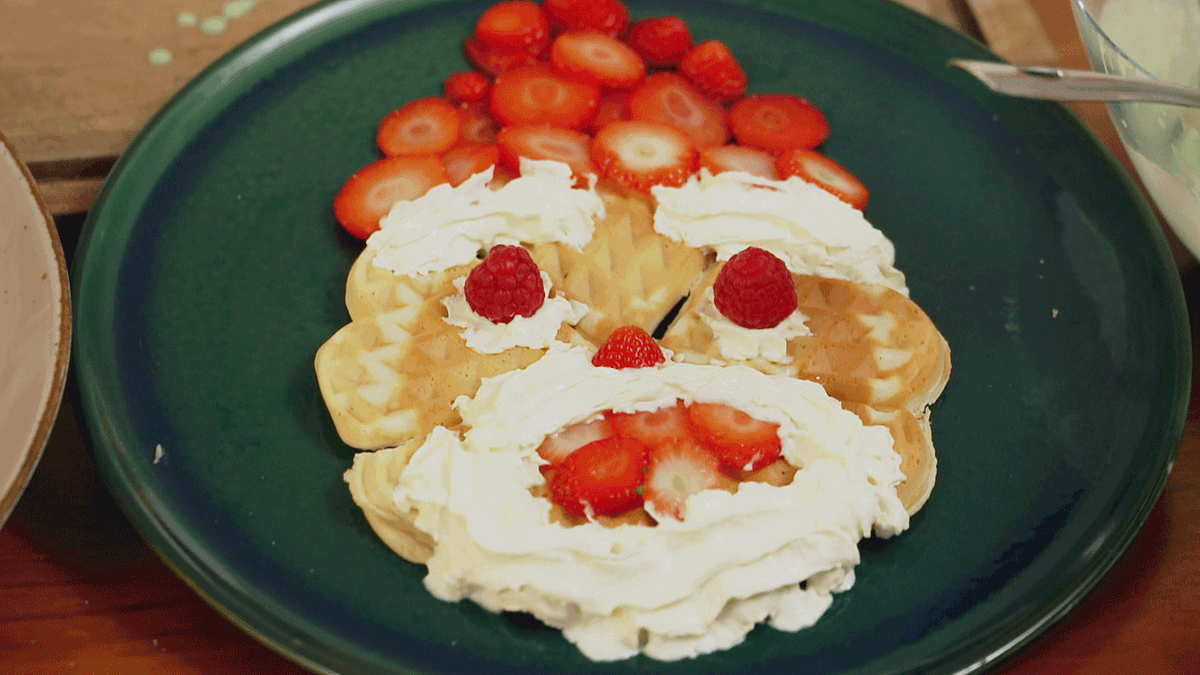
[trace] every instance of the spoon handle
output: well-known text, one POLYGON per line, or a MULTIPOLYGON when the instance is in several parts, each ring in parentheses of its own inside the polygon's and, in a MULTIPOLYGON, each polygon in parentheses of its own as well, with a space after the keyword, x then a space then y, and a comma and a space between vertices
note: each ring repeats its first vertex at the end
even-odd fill
POLYGON ((1027 98, 1055 100, 1092 101, 1136 101, 1172 104, 1200 108, 1200 90, 1154 80, 1119 76, 1089 71, 1037 66, 1017 66, 1001 63, 960 59, 951 59, 947 65, 961 68, 972 74, 992 90, 1000 93, 1027 98))

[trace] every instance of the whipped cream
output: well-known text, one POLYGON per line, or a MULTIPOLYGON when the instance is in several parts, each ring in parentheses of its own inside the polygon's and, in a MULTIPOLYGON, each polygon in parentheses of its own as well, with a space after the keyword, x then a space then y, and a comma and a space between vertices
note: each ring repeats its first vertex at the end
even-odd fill
POLYGON ((723 172, 715 175, 704 169, 681 187, 654 187, 651 191, 657 202, 653 226, 660 234, 693 247, 711 247, 720 260, 726 260, 747 247, 754 246, 767 250, 781 258, 792 272, 884 285, 908 295, 904 274, 895 267, 895 251, 892 242, 864 218, 863 214, 827 191, 798 177, 781 180, 766 179, 742 172, 723 172))
POLYGON ((440 427, 430 434, 403 471, 393 497, 400 512, 416 511, 414 523, 438 544, 427 564, 426 588, 445 602, 468 598, 492 611, 524 611, 559 629, 592 660, 618 660, 642 652, 656 659, 673 660, 733 647, 760 621, 791 632, 813 624, 831 604, 831 594, 849 589, 859 557, 857 541, 872 534, 888 537, 908 528, 908 517, 894 490, 903 477, 890 434, 884 427, 865 426, 814 382, 765 374, 743 366, 725 367, 668 362, 652 369, 593 368, 589 349, 556 343, 532 366, 484 380, 475 397, 460 397, 455 403, 468 430, 461 436, 440 427), (551 503, 529 491, 542 482, 536 448, 548 434, 606 411, 653 410, 679 400, 722 402, 779 425, 784 458, 800 469, 789 486, 743 483, 736 494, 711 489, 688 497, 684 521, 663 517, 656 527, 626 526, 607 528, 593 522, 569 528, 550 521, 551 503))
POLYGON ((779 324, 771 328, 759 329, 748 329, 731 321, 715 306, 713 289, 710 285, 705 290, 705 301, 697 304, 697 312, 701 319, 711 330, 722 359, 745 361, 760 359, 779 364, 788 364, 793 360, 788 351, 788 341, 795 337, 813 335, 806 323, 808 317, 799 310, 794 311, 779 324))
POLYGON ((539 349, 548 347, 555 342, 559 330, 564 323, 574 325, 588 313, 588 307, 584 303, 557 296, 550 298, 551 280, 548 274, 542 271, 541 276, 546 296, 542 305, 530 317, 517 315, 509 323, 496 323, 476 313, 466 300, 464 291, 466 276, 453 281, 459 292, 446 298, 443 302, 447 309, 447 323, 463 329, 461 334, 468 347, 482 353, 497 354, 518 346, 539 349))
POLYGON ((521 158, 521 175, 495 190, 489 187, 494 167, 474 175, 455 188, 448 183, 435 186, 420 198, 397 202, 381 220, 380 229, 367 238, 367 246, 376 252, 374 265, 402 275, 423 274, 469 263, 481 249, 498 244, 538 244, 559 242, 581 250, 592 238, 595 220, 605 217, 603 199, 596 193, 594 176, 586 189, 575 188, 575 179, 569 166, 560 162, 521 158))

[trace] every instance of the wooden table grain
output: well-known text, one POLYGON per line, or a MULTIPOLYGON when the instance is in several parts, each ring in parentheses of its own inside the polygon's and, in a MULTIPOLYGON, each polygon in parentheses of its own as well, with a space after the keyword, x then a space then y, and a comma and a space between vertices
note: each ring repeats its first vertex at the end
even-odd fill
MULTIPOLYGON (((308 671, 269 650, 207 604, 144 543, 106 491, 81 427, 77 402, 68 394, 40 465, 9 521, 0 531, 0 672, 16 675, 57 673, 174 674, 300 674, 308 671)), ((198 20, 218 14, 226 4, 212 0, 144 4, 127 0, 0 0, 0 126, 39 169, 41 181, 55 200, 66 251, 72 251, 85 211, 105 170, 156 108, 202 66, 267 24, 307 4, 309 0, 261 0, 247 15, 227 20, 225 32, 211 36, 174 23, 181 12, 194 11, 198 20), (91 63, 87 44, 111 47, 123 72, 91 63), (172 48, 172 65, 149 66, 145 58, 157 45, 172 48), (22 21, 40 27, 34 36, 5 34, 22 21), (101 91, 93 96, 71 101, 72 91, 101 91), (120 73, 139 73, 136 82, 124 81, 120 73)), ((1200 396, 1194 392, 1177 461, 1162 496, 1127 552, 1080 606, 1040 638, 989 672, 1006 675, 1054 673, 1079 675, 1200 673, 1200 594, 1195 590, 1200 566, 1200 396)), ((1048 44, 1059 63, 1069 67, 1087 67, 1066 0, 904 0, 908 4, 978 37, 999 35, 1012 61, 1046 62, 1048 44)), ((1104 108, 1097 104, 1072 104, 1072 108, 1129 167, 1104 108)), ((1187 263, 1182 277, 1192 317, 1200 317, 1200 271, 1187 263)))

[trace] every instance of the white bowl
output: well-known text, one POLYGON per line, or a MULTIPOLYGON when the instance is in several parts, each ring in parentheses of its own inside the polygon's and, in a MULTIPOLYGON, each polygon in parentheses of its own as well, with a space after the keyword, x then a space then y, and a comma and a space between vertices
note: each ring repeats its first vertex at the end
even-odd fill
MULTIPOLYGON (((1071 0, 1076 23, 1091 66, 1095 71, 1167 81, 1200 89, 1200 0, 1071 0)), ((1110 103, 1108 108, 1119 135, 1141 180, 1170 228, 1193 256, 1200 258, 1200 109, 1149 103, 1110 103)))
POLYGON ((30 174, 9 143, 0 134, 0 528, 4 524, 31 477, 45 447, 61 401, 69 357, 71 328, 70 289, 64 257, 53 219, 43 203, 30 174))

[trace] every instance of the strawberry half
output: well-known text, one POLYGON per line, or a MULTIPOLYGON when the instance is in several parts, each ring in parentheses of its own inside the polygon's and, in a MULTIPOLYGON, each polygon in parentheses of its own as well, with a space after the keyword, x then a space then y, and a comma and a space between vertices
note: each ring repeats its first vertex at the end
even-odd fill
POLYGON ((615 434, 607 418, 600 418, 590 422, 580 423, 571 425, 558 432, 547 437, 537 449, 537 454, 550 463, 542 468, 559 466, 569 455, 579 448, 596 441, 611 437, 615 434))
POLYGON ((723 145, 730 139, 730 133, 726 120, 726 112, 721 104, 699 92, 681 76, 671 72, 662 72, 651 75, 631 91, 628 104, 630 118, 668 125, 686 134, 696 146, 723 145))
POLYGON ((478 71, 457 71, 448 76, 444 82, 444 96, 451 101, 463 103, 476 103, 485 100, 490 87, 490 80, 478 71))
POLYGON ((777 153, 797 147, 814 148, 824 142, 830 133, 830 128, 822 111, 806 100, 790 94, 757 94, 738 101, 729 109, 729 122, 735 137, 740 144, 777 153))
POLYGON ((615 435, 634 439, 652 448, 672 439, 684 439, 692 437, 686 409, 682 404, 652 410, 627 413, 609 411, 606 416, 615 435))
POLYGON ((747 77, 740 64, 726 45, 717 40, 709 40, 697 46, 683 56, 678 67, 678 72, 700 91, 724 103, 732 102, 744 96, 747 88, 747 77))
POLYGON ((592 142, 591 157, 604 176, 632 190, 648 193, 654 185, 680 186, 694 173, 697 163, 697 151, 690 139, 680 131, 664 124, 635 120, 621 120, 610 123, 598 131, 592 142))
POLYGON ((730 171, 744 172, 759 177, 773 180, 777 178, 777 172, 775 166, 775 157, 762 150, 736 145, 705 146, 699 149, 699 165, 714 174, 730 171))
POLYGON ((665 16, 644 19, 634 23, 630 28, 627 40, 631 47, 641 55, 648 66, 659 68, 672 68, 678 66, 683 57, 694 47, 694 41, 689 29, 683 20, 674 16, 665 16))
POLYGON ((641 487, 645 474, 648 450, 645 446, 633 440, 614 436, 587 444, 573 451, 559 464, 549 482, 551 500, 562 507, 568 514, 580 516, 618 515, 642 504, 641 487))
POLYGON ((590 156, 590 136, 580 131, 544 125, 523 125, 502 128, 498 138, 501 161, 506 168, 519 173, 520 157, 538 160, 554 160, 570 165, 577 180, 583 180, 586 175, 597 175, 598 171, 590 156))
POLYGON ((454 105, 445 99, 436 97, 429 97, 413 101, 394 111, 384 118, 377 131, 377 144, 386 156, 429 154, 441 154, 453 146, 459 137, 462 122, 454 105))
POLYGON ((464 144, 451 149, 442 156, 449 182, 456 187, 473 175, 480 173, 497 164, 499 160, 499 147, 495 144, 464 144))
POLYGON ((504 126, 527 124, 547 124, 563 128, 582 129, 594 118, 601 92, 596 84, 566 77, 545 66, 530 65, 503 72, 498 76, 493 84, 490 101, 490 109, 494 118, 504 126))
POLYGON ((646 67, 642 57, 626 44, 595 29, 566 31, 555 38, 551 46, 551 63, 561 71, 593 80, 606 87, 617 89, 627 89, 640 82, 645 75, 646 67))
POLYGON ((776 160, 776 168, 781 179, 796 175, 819 186, 860 211, 864 210, 868 201, 869 193, 865 185, 849 171, 834 160, 814 150, 799 148, 782 153, 776 160))
POLYGON ((380 219, 399 201, 417 199, 434 186, 448 181, 446 170, 441 159, 435 156, 423 155, 403 155, 381 159, 364 167, 349 178, 336 196, 333 204, 335 216, 340 224, 352 235, 364 240, 379 228, 380 219))
POLYGON ((679 520, 683 520, 686 498, 703 490, 722 487, 723 481, 718 459, 692 439, 673 439, 652 449, 649 456, 645 481, 644 500, 653 510, 655 515, 672 517, 679 520))
POLYGON ((542 5, 555 27, 562 31, 582 29, 595 29, 614 37, 619 37, 626 31, 630 22, 630 12, 620 0, 544 0, 542 5))
POLYGON ((654 366, 665 361, 665 356, 657 342, 644 330, 636 326, 622 326, 613 331, 591 360, 596 367, 627 368, 637 368, 654 366))
POLYGON ((698 439, 708 445, 723 465, 739 470, 758 470, 772 463, 779 458, 781 451, 781 442, 778 432, 779 425, 757 419, 742 411, 727 405, 715 403, 692 403, 687 409, 689 419, 698 439))
POLYGON ((549 18, 538 4, 529 0, 507 0, 493 5, 482 14, 476 25, 474 37, 496 49, 506 51, 522 51, 536 55, 541 54, 550 42, 550 25, 549 18))

